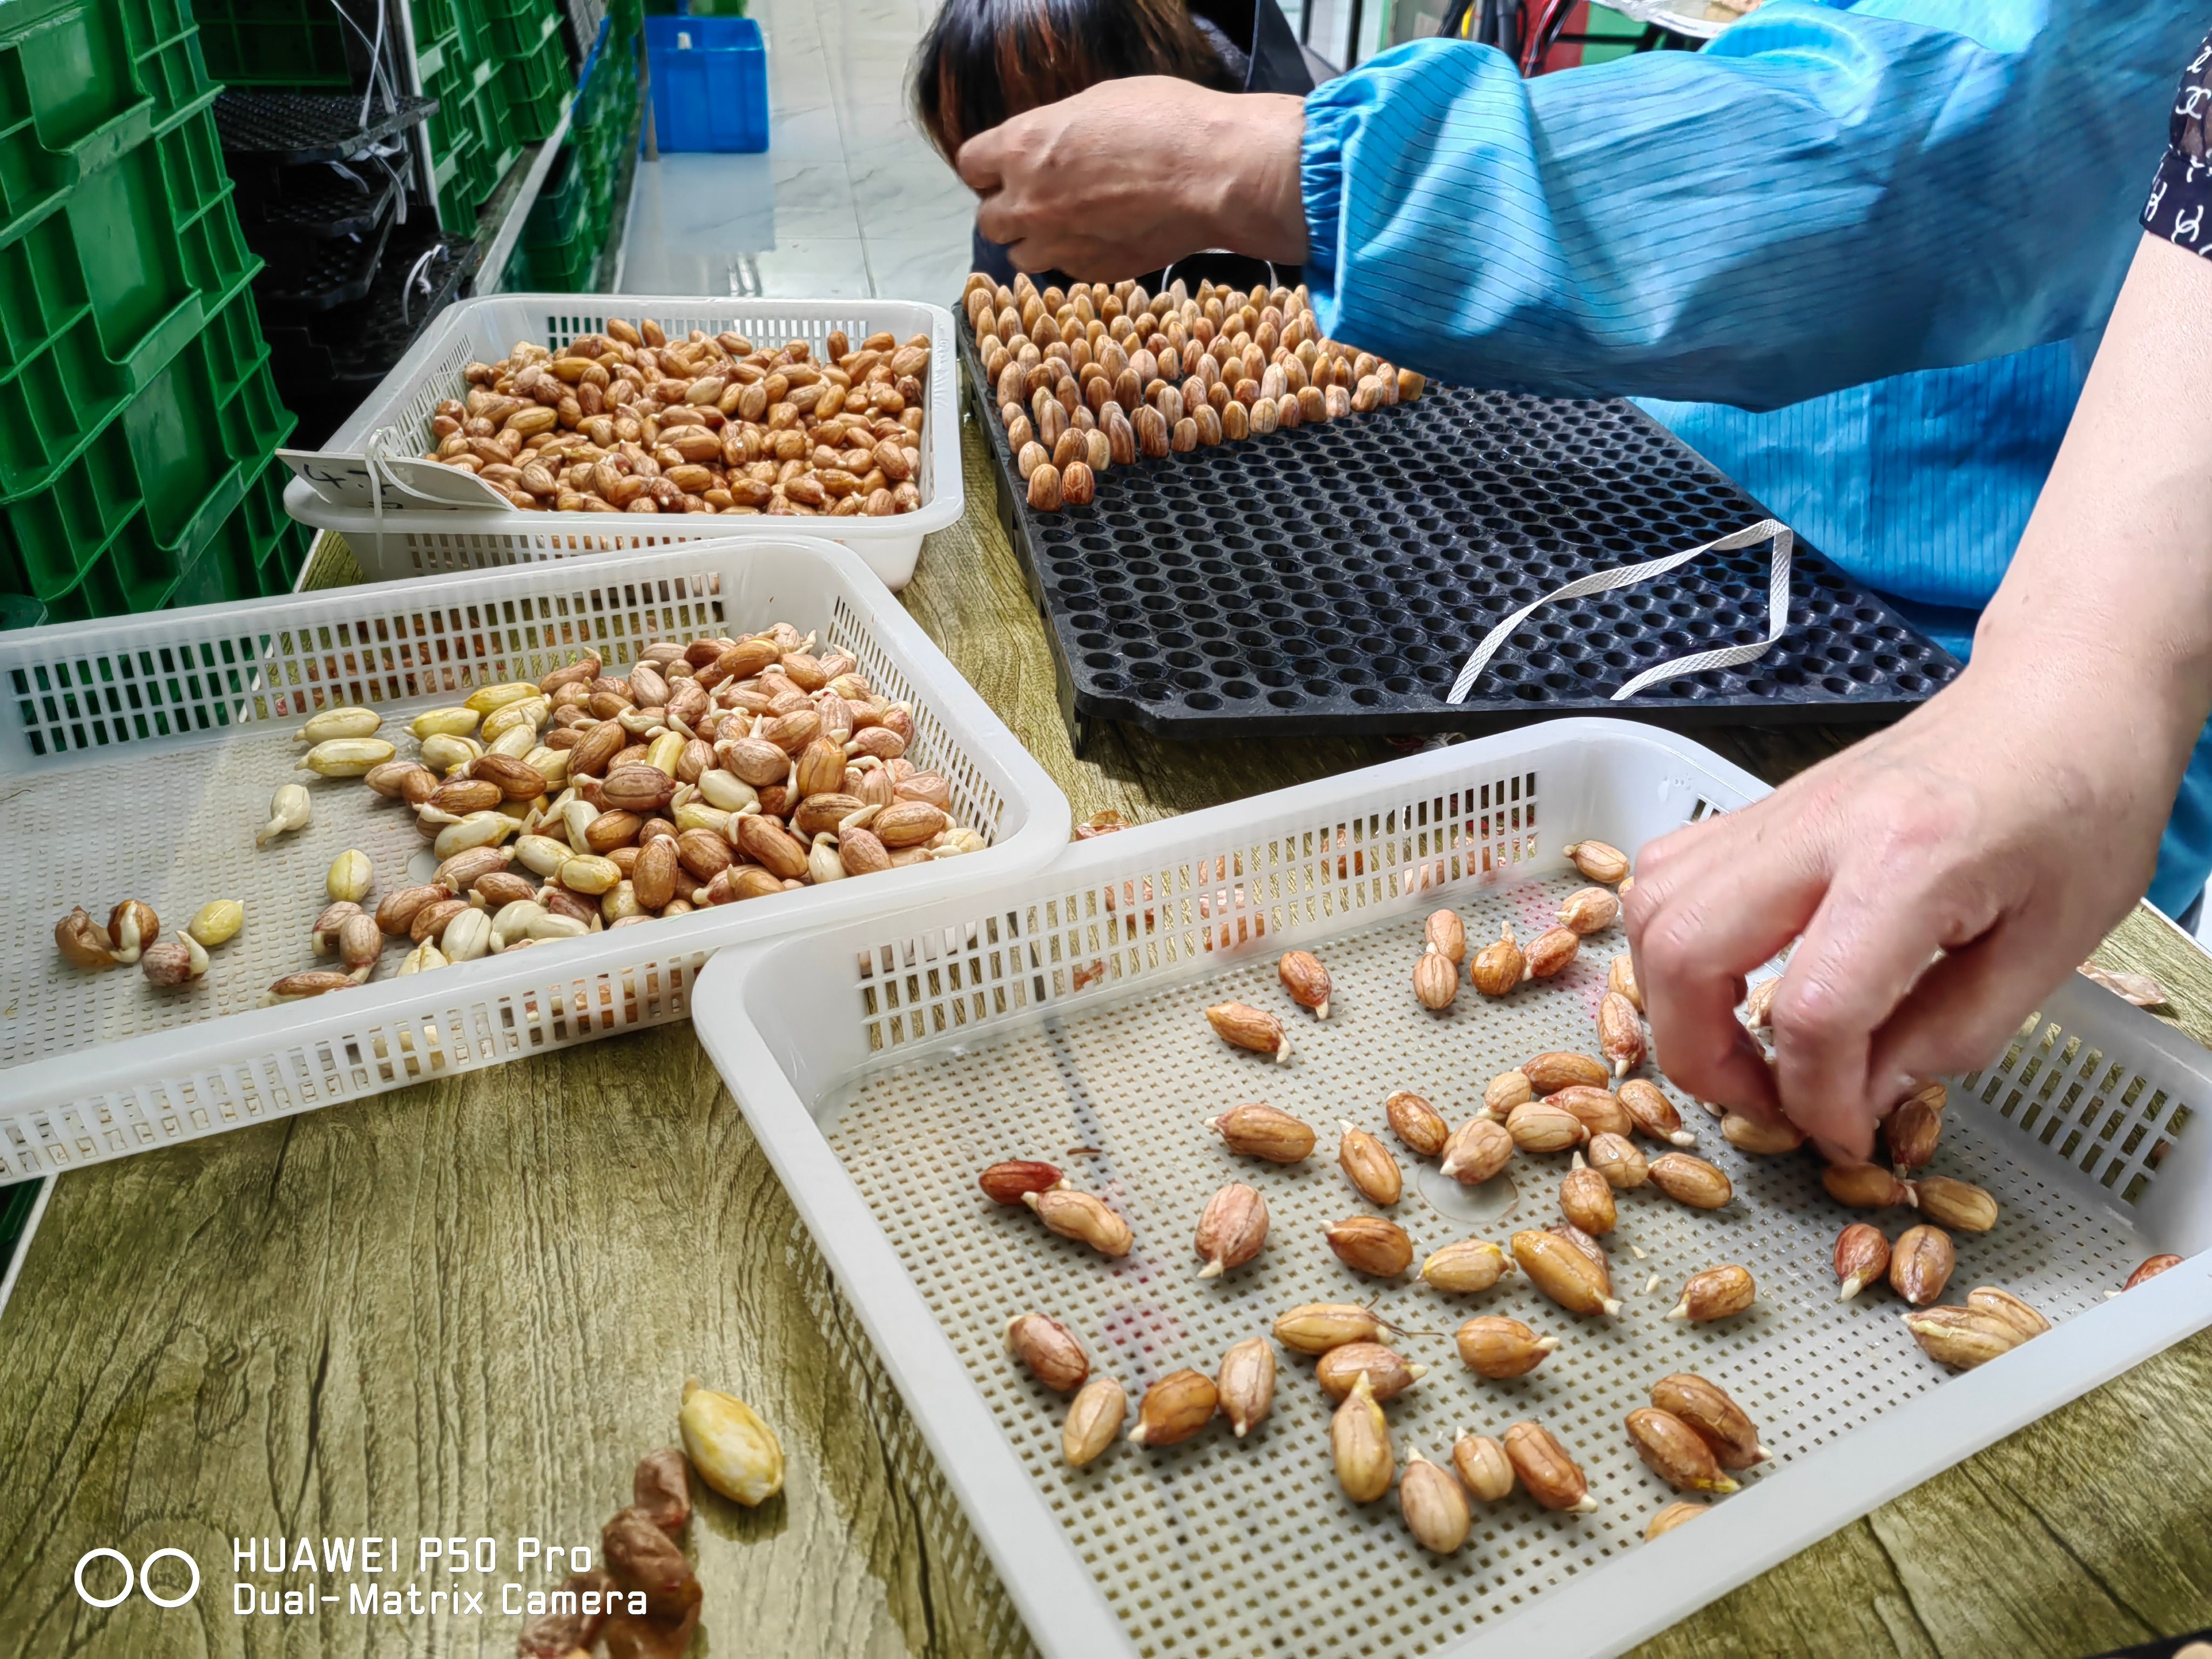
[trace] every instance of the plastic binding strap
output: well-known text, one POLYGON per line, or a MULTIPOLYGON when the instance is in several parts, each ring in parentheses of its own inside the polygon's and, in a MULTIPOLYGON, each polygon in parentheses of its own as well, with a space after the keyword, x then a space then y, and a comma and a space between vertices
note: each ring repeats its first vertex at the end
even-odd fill
POLYGON ((1463 702, 1496 652, 1532 613, 1547 604, 1616 590, 1656 578, 1707 553, 1734 550, 1771 540, 1768 626, 1764 641, 1722 647, 1658 664, 1638 673, 1610 695, 1612 702, 1628 699, 1654 682, 1749 662, 1761 657, 1785 631, 1788 623, 1794 534, 1778 520, 1768 519, 1698 546, 1642 563, 1595 573, 1570 582, 1507 617, 1489 632, 1464 663, 1444 700, 1450 703, 1463 702))

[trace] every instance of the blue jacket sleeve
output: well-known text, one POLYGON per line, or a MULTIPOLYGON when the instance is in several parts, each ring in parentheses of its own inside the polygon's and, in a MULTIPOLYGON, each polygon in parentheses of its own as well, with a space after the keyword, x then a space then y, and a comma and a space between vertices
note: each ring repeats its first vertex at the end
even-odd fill
POLYGON ((2131 216, 2161 151, 2172 79, 2203 25, 2195 11, 2142 0, 1871 0, 1850 8, 1774 0, 1698 53, 1653 52, 1522 83, 1495 50, 1460 42, 1424 41, 1390 51, 1310 95, 1302 166, 1311 249, 1306 273, 1322 325, 1331 335, 1455 381, 1556 395, 1640 395, 1771 409, 1877 377, 1977 362, 2100 326, 2118 290, 2135 240, 2131 216))

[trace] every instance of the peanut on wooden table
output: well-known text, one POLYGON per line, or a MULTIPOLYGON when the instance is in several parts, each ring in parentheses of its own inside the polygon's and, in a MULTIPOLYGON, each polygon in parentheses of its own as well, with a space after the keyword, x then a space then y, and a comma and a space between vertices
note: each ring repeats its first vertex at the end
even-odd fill
MULTIPOLYGON (((676 1024, 90 1168, 60 1182, 0 1326, 0 1532, 13 1542, 12 1571, 0 1579, 0 1656, 161 1652, 175 1620, 137 1597, 103 1614, 83 1607, 69 1581, 86 1549, 173 1544, 226 1564, 232 1537, 364 1533, 595 1538, 642 1450, 676 1443, 672 1402, 687 1374, 712 1379, 774 1425, 787 1459, 783 1491, 753 1510, 723 1505, 691 1526, 710 1638, 776 1655, 1021 1653, 1027 1638, 896 1392, 692 1033, 676 1024)), ((1686 1620, 1643 1650, 1648 1659, 1765 1653, 2072 1658, 2212 1623, 2212 1535, 2202 1526, 2201 1494, 2212 1487, 2212 1336, 2197 1337, 1970 1459, 1686 1620)), ((1104 809, 1139 822, 1389 758, 1381 742, 1249 740, 1184 744, 1102 728, 1080 762, 1069 753, 1042 630, 994 514, 989 471, 971 432, 965 520, 935 539, 903 601, 1071 796, 1078 821, 1104 809)), ((2098 953, 2105 968, 2153 973, 2170 992, 2166 1017, 2199 1039, 2212 1038, 2212 971, 2160 922, 2138 910, 2098 953)), ((1776 781, 1847 741, 1848 733, 1801 729, 1699 733, 1733 760, 1776 781)), ((519 1621, 417 1621, 382 1632, 417 1654, 507 1654, 519 1621)), ((286 1620, 287 1655, 380 1652, 358 1620, 286 1620)), ((232 1656, 275 1650, 254 1621, 216 1615, 191 1621, 206 1651, 232 1656)), ((1464 1468, 1510 1476, 1512 1460, 1469 1442, 1464 1468)), ((1087 1415, 1126 1437, 1139 1402, 1110 1413, 1096 1395, 1087 1415)))

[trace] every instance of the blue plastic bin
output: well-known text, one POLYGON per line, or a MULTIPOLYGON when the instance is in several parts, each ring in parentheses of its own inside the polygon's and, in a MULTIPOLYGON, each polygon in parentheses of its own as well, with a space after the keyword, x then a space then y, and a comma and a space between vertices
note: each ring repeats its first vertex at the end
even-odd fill
POLYGON ((746 17, 648 16, 644 19, 657 141, 665 151, 759 152, 769 148, 769 115, 765 45, 757 21, 746 17))

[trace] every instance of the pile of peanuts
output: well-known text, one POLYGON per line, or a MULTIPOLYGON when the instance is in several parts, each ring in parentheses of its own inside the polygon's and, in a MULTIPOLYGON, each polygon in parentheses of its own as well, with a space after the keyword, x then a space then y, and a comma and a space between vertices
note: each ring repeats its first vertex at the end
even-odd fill
POLYGON ((1091 501, 1098 473, 1120 465, 1378 409, 1419 398, 1425 377, 1322 337, 1305 288, 1240 290, 1201 281, 1194 296, 1179 278, 1157 297, 1129 281, 1037 289, 1025 274, 1007 287, 979 271, 968 279, 963 302, 1032 509, 1048 512, 1091 501))
MULTIPOLYGON (((815 639, 781 623, 760 634, 648 644, 626 675, 610 675, 595 653, 532 682, 485 687, 460 707, 425 711, 406 727, 418 745, 411 757, 376 736, 340 737, 318 744, 301 764, 325 778, 358 777, 374 793, 410 807, 441 861, 428 881, 387 892, 368 914, 369 866, 342 892, 333 866, 331 907, 313 928, 319 952, 349 922, 362 934, 358 956, 343 951, 345 969, 292 974, 270 989, 277 1000, 320 994, 372 978, 384 939, 413 945, 399 974, 980 850, 985 837, 954 820, 949 781, 906 758, 915 729, 910 707, 879 695, 848 652, 817 652, 815 639)), ((364 709, 337 711, 333 717, 379 717, 364 709)))
POLYGON ((806 341, 762 348, 732 331, 670 342, 655 322, 610 319, 604 333, 583 335, 556 351, 520 341, 501 362, 469 364, 465 397, 440 403, 432 415, 429 459, 477 474, 518 508, 571 512, 889 516, 917 510, 930 337, 918 334, 900 345, 888 331, 872 335, 854 348, 842 331, 827 336, 826 362, 817 362, 806 341))

